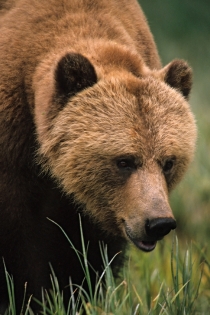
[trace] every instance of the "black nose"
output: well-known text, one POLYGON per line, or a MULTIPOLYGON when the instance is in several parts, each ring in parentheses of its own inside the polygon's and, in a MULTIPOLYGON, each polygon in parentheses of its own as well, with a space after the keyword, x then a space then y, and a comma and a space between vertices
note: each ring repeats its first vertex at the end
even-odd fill
POLYGON ((171 230, 176 228, 176 221, 172 218, 155 218, 157 219, 147 220, 145 226, 145 227, 147 235, 156 239, 159 239, 163 237, 168 234, 171 230))

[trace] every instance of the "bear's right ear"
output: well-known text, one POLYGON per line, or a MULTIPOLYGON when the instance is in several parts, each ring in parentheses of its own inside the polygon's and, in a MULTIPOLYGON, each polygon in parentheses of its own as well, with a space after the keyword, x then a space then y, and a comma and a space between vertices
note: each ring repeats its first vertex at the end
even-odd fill
POLYGON ((192 70, 187 63, 183 60, 174 60, 167 65, 162 69, 160 71, 161 76, 166 83, 172 87, 176 89, 187 99, 188 99, 189 95, 192 85, 192 70))
POLYGON ((79 54, 75 53, 68 53, 60 59, 55 70, 55 75, 56 93, 59 98, 65 100, 86 88, 93 86, 97 81, 97 76, 94 68, 87 58, 79 54))

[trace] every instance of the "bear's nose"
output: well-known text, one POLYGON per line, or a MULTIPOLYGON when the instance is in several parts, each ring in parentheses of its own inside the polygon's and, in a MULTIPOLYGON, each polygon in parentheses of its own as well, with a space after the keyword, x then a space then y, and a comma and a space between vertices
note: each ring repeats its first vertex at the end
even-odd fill
POLYGON ((151 237, 155 239, 160 239, 164 237, 166 235, 172 230, 176 228, 176 221, 172 218, 168 218, 157 218, 149 220, 149 219, 147 220, 145 225, 146 233, 149 237, 151 237))

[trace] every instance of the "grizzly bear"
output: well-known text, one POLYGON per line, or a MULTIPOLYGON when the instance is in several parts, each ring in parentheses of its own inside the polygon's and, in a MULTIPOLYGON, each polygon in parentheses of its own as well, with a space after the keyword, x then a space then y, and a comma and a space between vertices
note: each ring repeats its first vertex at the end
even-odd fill
MULTIPOLYGON (((145 18, 136 0, 30 0, 1 1, 0 38, 0 198, 0 258, 0 310, 5 310, 8 305, 8 299, 3 260, 9 273, 13 276, 17 311, 21 308, 24 292, 24 285, 27 281, 27 294, 41 299, 41 288, 50 289, 50 263, 67 300, 69 292, 69 277, 73 284, 85 285, 83 272, 75 252, 59 227, 46 218, 55 221, 65 232, 78 251, 82 251, 79 220, 80 213, 85 243, 88 247, 88 259, 96 273, 91 270, 92 284, 104 268, 99 246, 99 242, 107 244, 109 260, 118 252, 125 252, 126 245, 129 241, 144 251, 152 251, 158 241, 177 226, 169 205, 168 194, 181 179, 193 157, 196 137, 195 121, 188 103, 192 82, 192 70, 185 61, 175 60, 162 68, 155 44, 145 18)), ((123 261, 123 254, 118 254, 112 264, 115 275, 123 261)))

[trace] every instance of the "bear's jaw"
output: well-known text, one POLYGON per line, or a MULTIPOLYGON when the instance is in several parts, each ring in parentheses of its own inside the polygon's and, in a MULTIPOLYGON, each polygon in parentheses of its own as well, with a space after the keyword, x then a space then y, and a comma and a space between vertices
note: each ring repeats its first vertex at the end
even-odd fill
POLYGON ((150 241, 151 242, 145 241, 140 241, 134 240, 131 242, 133 242, 135 246, 141 250, 147 252, 153 251, 155 249, 157 242, 158 241, 152 241, 154 242, 150 241))
POLYGON ((128 238, 137 248, 145 252, 149 252, 154 250, 156 246, 157 242, 157 240, 143 240, 139 238, 135 238, 132 236, 131 235, 128 229, 126 228, 125 227, 125 231, 128 238))

